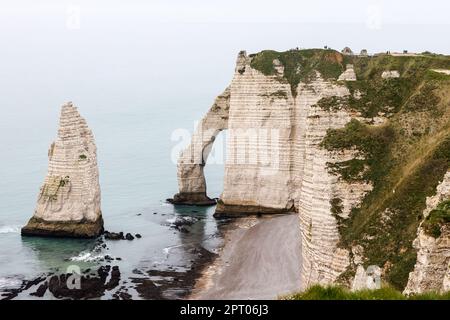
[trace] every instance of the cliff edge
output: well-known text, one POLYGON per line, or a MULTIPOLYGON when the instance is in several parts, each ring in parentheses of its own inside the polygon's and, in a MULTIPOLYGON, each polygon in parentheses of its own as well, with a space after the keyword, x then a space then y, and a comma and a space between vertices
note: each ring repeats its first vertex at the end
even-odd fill
POLYGON ((433 54, 401 55, 380 54, 374 56, 345 54, 329 49, 294 50, 283 52, 268 50, 249 55, 244 51, 239 53, 233 78, 228 88, 216 101, 202 121, 202 129, 208 129, 206 134, 195 132, 191 146, 183 153, 178 165, 178 178, 182 203, 196 204, 197 195, 201 194, 200 203, 207 197, 203 170, 210 147, 218 131, 227 129, 229 133, 223 192, 216 206, 216 216, 235 216, 247 214, 296 212, 299 216, 302 241, 302 283, 305 288, 313 284, 341 283, 350 286, 358 270, 361 280, 366 269, 377 270, 384 282, 403 290, 416 263, 417 251, 413 244, 426 204, 426 198, 433 194, 450 166, 450 76, 441 70, 450 70, 450 57, 433 54))

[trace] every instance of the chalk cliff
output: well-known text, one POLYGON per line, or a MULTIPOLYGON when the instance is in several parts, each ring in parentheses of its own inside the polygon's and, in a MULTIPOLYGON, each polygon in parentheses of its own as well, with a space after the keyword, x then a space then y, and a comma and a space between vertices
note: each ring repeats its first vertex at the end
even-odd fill
POLYGON ((223 192, 216 206, 216 216, 235 216, 244 214, 296 212, 299 216, 302 239, 302 283, 305 288, 315 283, 326 284, 338 282, 359 288, 375 276, 362 274, 367 267, 392 285, 404 288, 411 263, 415 258, 415 250, 411 245, 419 220, 414 212, 424 205, 425 198, 436 186, 450 164, 448 100, 441 98, 449 91, 450 79, 430 75, 431 68, 450 69, 450 59, 438 57, 355 56, 331 50, 308 49, 279 52, 269 50, 250 55, 243 51, 239 53, 233 78, 230 85, 216 101, 193 136, 193 143, 183 152, 178 165, 179 192, 174 199, 182 199, 177 203, 198 204, 212 203, 207 197, 203 169, 213 137, 221 130, 229 130, 223 192), (422 190, 414 183, 423 180, 425 185, 422 190))
POLYGON ((48 154, 49 158, 48 172, 43 185, 40 190, 36 208, 33 216, 22 230, 22 235, 72 237, 95 237, 103 231, 103 222, 100 205, 100 195, 99 176, 97 164, 96 148, 94 137, 85 120, 80 115, 77 109, 72 103, 68 102, 62 106, 57 140, 51 144, 48 154))
POLYGON ((404 291, 407 294, 413 294, 422 293, 427 291, 444 292, 450 291, 450 229, 448 225, 440 225, 438 220, 435 227, 438 235, 429 234, 426 229, 427 224, 433 214, 433 210, 436 210, 440 204, 446 201, 448 203, 445 209, 450 214, 450 171, 446 173, 443 180, 438 186, 435 195, 427 198, 426 207, 423 214, 425 219, 419 228, 417 233, 417 237, 413 243, 414 247, 418 250, 416 263, 413 271, 410 273, 408 283, 404 291))
POLYGON ((229 110, 230 102, 230 89, 226 88, 224 92, 216 98, 214 103, 206 115, 197 126, 196 130, 192 136, 190 145, 181 153, 177 165, 179 193, 175 194, 173 199, 168 199, 170 203, 179 204, 212 205, 217 202, 206 195, 206 182, 203 169, 217 134, 228 127, 229 110))

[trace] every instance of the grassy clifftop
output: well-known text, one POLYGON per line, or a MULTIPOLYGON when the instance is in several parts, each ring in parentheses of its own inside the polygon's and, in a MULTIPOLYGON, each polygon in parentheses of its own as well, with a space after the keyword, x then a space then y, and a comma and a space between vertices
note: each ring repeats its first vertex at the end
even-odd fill
POLYGON ((442 294, 434 293, 429 293, 410 296, 404 296, 401 292, 390 287, 385 287, 375 290, 364 290, 352 292, 343 287, 333 286, 324 287, 316 285, 308 289, 307 291, 283 298, 289 300, 450 300, 450 292, 442 294))
POLYGON ((262 72, 264 75, 276 75, 277 73, 272 62, 277 59, 284 67, 284 80, 288 81, 291 86, 293 95, 295 96, 297 87, 300 82, 308 82, 314 78, 316 69, 326 79, 337 79, 341 73, 345 70, 345 63, 346 57, 334 50, 310 49, 304 50, 291 50, 284 52, 279 52, 271 50, 266 50, 252 56, 251 67, 262 72))

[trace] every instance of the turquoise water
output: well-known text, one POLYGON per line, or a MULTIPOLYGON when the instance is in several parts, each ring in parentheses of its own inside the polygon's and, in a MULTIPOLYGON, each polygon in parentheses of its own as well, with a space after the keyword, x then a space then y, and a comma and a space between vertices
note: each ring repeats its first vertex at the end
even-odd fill
MULTIPOLYGON (((192 259, 190 249, 202 246, 213 252, 221 242, 216 220, 212 216, 214 208, 182 206, 174 207, 164 201, 177 191, 176 165, 171 158, 172 148, 179 142, 171 140, 172 131, 181 129, 192 132, 195 119, 188 107, 161 108, 153 105, 149 96, 149 106, 131 104, 123 109, 119 106, 98 110, 84 104, 78 104, 80 112, 87 120, 96 138, 102 196, 102 209, 106 230, 140 233, 143 238, 132 241, 107 241, 108 249, 95 250, 95 240, 21 238, 20 229, 32 215, 38 192, 47 171, 47 148, 56 135, 60 106, 43 107, 40 112, 8 109, 0 121, 0 144, 3 150, 1 164, 0 195, 0 285, 0 290, 18 286, 23 279, 31 279, 46 272, 66 272, 75 266, 82 270, 105 264, 119 265, 123 279, 136 275, 135 269, 145 271, 150 269, 185 268, 192 259), (193 217, 196 221, 189 233, 182 233, 169 226, 179 216, 193 217), (105 255, 122 258, 109 263, 101 260, 105 255)), ((209 164, 206 171, 210 196, 218 197, 222 189, 223 164, 209 164)), ((199 113, 210 106, 197 106, 199 113)), ((23 295, 18 298, 30 298, 23 295)))

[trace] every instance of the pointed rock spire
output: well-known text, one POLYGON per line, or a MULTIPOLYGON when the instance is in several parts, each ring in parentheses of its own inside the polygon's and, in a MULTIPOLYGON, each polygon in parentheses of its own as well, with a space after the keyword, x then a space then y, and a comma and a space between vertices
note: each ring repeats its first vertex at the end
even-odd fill
POLYGON ((101 200, 95 143, 93 135, 86 122, 80 115, 77 109, 72 103, 68 102, 62 106, 57 139, 51 145, 48 153, 49 157, 48 173, 40 190, 36 208, 33 216, 22 230, 22 235, 33 235, 71 237, 96 237, 103 231, 103 222, 100 205, 101 200))

